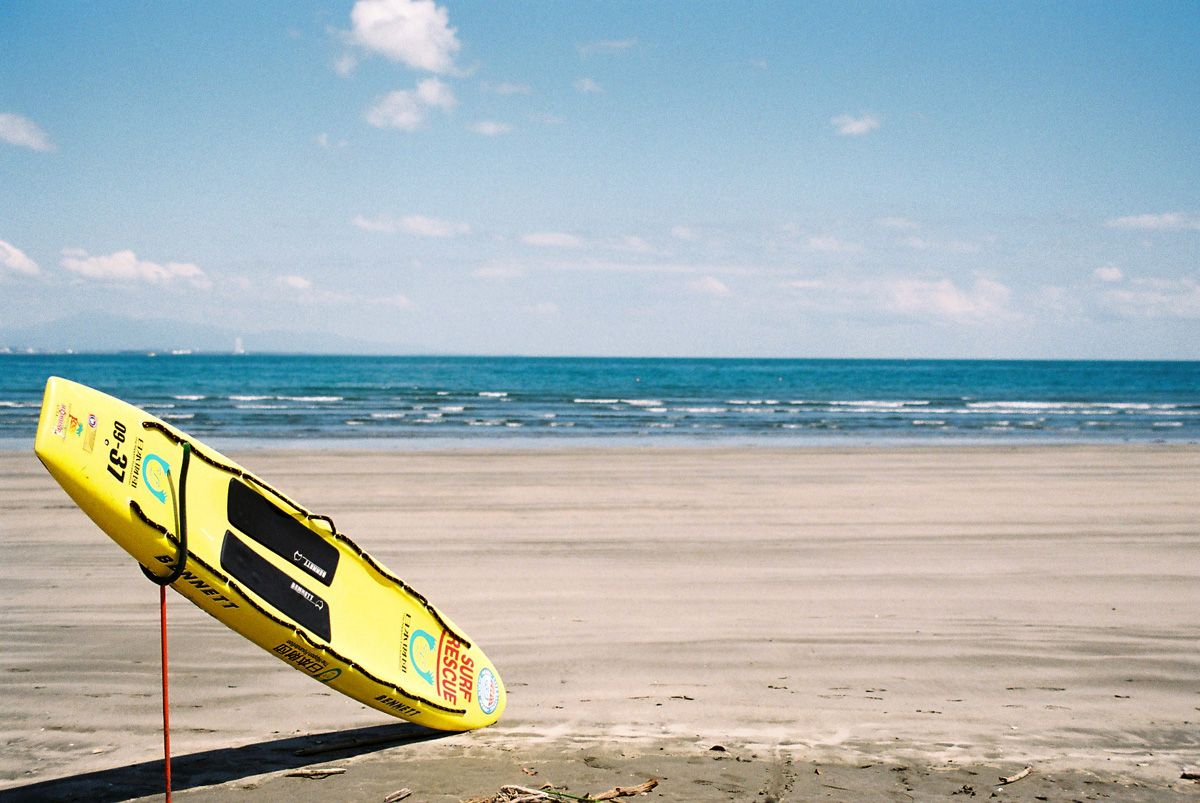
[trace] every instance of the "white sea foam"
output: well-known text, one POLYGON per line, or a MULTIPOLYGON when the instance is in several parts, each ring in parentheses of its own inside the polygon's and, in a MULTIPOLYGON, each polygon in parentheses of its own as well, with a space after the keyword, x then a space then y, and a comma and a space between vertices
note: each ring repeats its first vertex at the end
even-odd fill
POLYGON ((830 406, 862 408, 869 410, 873 408, 884 409, 899 409, 914 406, 926 407, 931 403, 927 400, 836 400, 827 402, 830 406))
POLYGON ((406 417, 408 413, 402 412, 375 412, 370 414, 371 419, 401 419, 406 417))
POLYGON ((620 402, 631 406, 642 407, 659 407, 664 403, 660 400, 652 399, 621 399, 620 402))
POLYGON ((678 412, 683 412, 693 414, 717 414, 729 412, 727 407, 707 407, 701 406, 699 407, 691 407, 673 408, 678 412))
POLYGON ((482 391, 477 394, 481 397, 494 398, 504 398, 508 396, 508 392, 498 391, 482 391))
POLYGON ((448 412, 461 412, 465 410, 465 407, 460 405, 446 405, 439 408, 441 411, 448 412))
POLYGON ((233 401, 260 401, 274 398, 273 396, 265 395, 231 395, 226 398, 233 401))
POLYGON ((0 400, 0 407, 9 408, 35 408, 41 405, 37 403, 23 402, 17 402, 4 400, 0 400))
POLYGON ((234 404, 235 409, 252 410, 281 410, 288 409, 288 405, 272 404, 234 404))
POLYGON ((1155 427, 1182 427, 1184 422, 1176 421, 1166 421, 1164 422, 1154 422, 1153 425, 1155 427))
POLYGON ((606 404, 610 405, 619 403, 620 399, 592 398, 576 398, 572 401, 577 404, 606 404))
POLYGON ((1102 414, 1125 410, 1146 411, 1154 409, 1175 409, 1177 405, 1124 402, 1094 402, 1013 400, 1006 401, 968 402, 965 407, 975 410, 1010 410, 1017 411, 1024 410, 1047 411, 1057 410, 1074 412, 1087 411, 1102 414))
POLYGON ((320 395, 316 396, 277 396, 276 398, 280 400, 304 402, 320 402, 324 403, 342 401, 344 397, 340 396, 329 395, 323 396, 320 395))
POLYGON ((197 401, 206 399, 207 396, 199 394, 179 394, 173 396, 173 399, 187 401, 197 401))
POLYGON ((195 413, 167 413, 160 416, 165 420, 185 420, 194 418, 195 413))

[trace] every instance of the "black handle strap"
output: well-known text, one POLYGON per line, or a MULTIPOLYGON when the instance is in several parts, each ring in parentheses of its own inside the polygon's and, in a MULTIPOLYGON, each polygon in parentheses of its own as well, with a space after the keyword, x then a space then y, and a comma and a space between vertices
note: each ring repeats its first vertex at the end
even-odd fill
POLYGON ((184 442, 182 446, 183 450, 178 482, 171 483, 168 470, 168 484, 171 490, 176 517, 176 527, 179 543, 176 561, 167 575, 157 576, 144 566, 139 565, 144 575, 157 585, 166 586, 176 581, 183 573, 187 559, 186 496, 186 479, 192 448, 190 443, 184 442), (178 498, 176 498, 176 485, 178 489, 178 498))

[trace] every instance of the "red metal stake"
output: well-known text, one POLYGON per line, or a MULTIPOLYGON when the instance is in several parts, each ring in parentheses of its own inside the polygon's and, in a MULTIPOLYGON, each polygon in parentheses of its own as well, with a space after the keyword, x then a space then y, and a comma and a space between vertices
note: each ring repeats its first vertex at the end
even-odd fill
POLYGON ((171 802, 171 762, 168 684, 168 656, 166 602, 166 585, 160 585, 160 631, 162 678, 162 700, 165 784, 165 799, 167 803, 171 802))

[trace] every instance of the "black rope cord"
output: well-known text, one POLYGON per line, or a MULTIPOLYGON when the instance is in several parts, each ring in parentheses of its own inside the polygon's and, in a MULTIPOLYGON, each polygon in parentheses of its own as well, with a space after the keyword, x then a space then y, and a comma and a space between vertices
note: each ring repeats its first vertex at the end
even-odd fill
POLYGON ((168 482, 172 495, 172 502, 175 509, 178 537, 177 558, 169 573, 164 576, 155 575, 146 567, 139 564, 143 574, 154 583, 161 586, 169 586, 182 576, 188 559, 186 517, 186 480, 192 447, 190 443, 184 442, 178 483, 170 483, 170 473, 168 467, 168 482), (178 486, 178 498, 176 498, 175 486, 178 486))

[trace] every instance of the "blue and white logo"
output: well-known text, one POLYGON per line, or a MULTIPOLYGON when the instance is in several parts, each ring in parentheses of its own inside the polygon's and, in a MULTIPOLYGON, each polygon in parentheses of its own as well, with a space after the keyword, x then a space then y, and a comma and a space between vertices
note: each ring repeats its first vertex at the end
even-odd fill
POLYGON ((150 453, 145 455, 142 465, 142 473, 146 486, 160 503, 165 503, 166 497, 166 489, 160 485, 160 481, 165 484, 168 479, 170 471, 169 464, 163 459, 154 453, 150 453), (158 467, 157 471, 150 471, 152 463, 158 467))
POLYGON ((419 639, 426 644, 426 653, 434 655, 436 662, 437 641, 432 635, 421 629, 413 630, 409 640, 409 659, 412 666, 419 676, 431 685, 435 685, 433 671, 422 668, 417 659, 417 652, 415 648, 415 643, 419 639))
POLYGON ((487 715, 493 714, 499 704, 499 685, 494 673, 486 667, 480 671, 477 682, 477 698, 481 711, 487 715))

